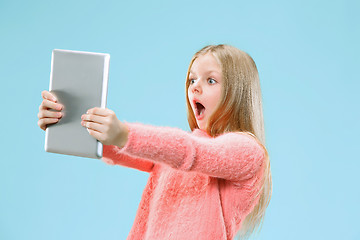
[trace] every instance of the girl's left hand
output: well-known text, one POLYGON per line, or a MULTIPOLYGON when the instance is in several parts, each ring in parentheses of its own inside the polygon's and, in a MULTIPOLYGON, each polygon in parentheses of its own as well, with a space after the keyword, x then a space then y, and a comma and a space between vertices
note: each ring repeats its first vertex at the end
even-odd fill
POLYGON ((89 134, 98 140, 105 145, 115 145, 121 148, 127 143, 128 137, 128 130, 126 125, 120 121, 118 119, 113 111, 109 109, 105 109, 96 107, 88 110, 86 114, 82 115, 81 120, 82 118, 81 125, 87 128, 89 134))

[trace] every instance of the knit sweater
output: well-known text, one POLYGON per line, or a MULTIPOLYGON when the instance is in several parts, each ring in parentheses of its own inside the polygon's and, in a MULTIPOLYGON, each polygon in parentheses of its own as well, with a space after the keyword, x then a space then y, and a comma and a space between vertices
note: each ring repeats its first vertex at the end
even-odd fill
POLYGON ((178 129, 166 127, 158 127, 127 123, 129 131, 128 141, 123 148, 108 145, 104 145, 103 160, 109 164, 116 164, 149 172, 150 175, 139 205, 133 226, 127 239, 132 240, 165 240, 172 239, 191 240, 232 239, 241 226, 243 220, 256 204, 259 198, 256 194, 260 188, 260 181, 263 175, 264 161, 266 151, 254 136, 244 133, 227 133, 214 138, 209 136, 205 131, 197 129, 191 133, 178 129))

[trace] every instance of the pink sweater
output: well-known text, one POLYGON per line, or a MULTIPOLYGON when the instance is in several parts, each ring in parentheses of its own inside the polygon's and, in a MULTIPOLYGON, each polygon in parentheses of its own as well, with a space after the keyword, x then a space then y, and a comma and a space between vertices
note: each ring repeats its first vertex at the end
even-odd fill
POLYGON ((127 124, 129 128, 129 139, 126 145, 121 149, 115 146, 104 146, 104 161, 110 164, 117 164, 149 172, 150 175, 142 196, 133 226, 127 239, 140 239, 163 240, 174 239, 189 240, 194 239, 199 240, 204 239, 209 240, 232 239, 241 226, 242 221, 258 202, 258 198, 255 194, 259 188, 259 183, 263 173, 265 150, 254 137, 244 133, 229 133, 213 138, 204 131, 197 129, 190 133, 177 129, 165 127, 156 127, 139 124, 127 124))

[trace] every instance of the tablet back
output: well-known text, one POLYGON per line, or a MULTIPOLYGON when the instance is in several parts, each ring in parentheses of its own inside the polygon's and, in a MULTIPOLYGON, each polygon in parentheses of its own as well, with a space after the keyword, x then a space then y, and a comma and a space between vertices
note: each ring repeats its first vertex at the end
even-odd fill
POLYGON ((81 126, 81 115, 86 113, 87 110, 94 107, 106 107, 107 88, 110 54, 94 53, 54 49, 52 53, 52 58, 50 82, 50 90, 57 98, 59 103, 64 104, 63 116, 58 123, 48 126, 46 130, 45 145, 45 151, 50 152, 92 158, 102 158, 102 144, 90 135, 85 127, 81 126))

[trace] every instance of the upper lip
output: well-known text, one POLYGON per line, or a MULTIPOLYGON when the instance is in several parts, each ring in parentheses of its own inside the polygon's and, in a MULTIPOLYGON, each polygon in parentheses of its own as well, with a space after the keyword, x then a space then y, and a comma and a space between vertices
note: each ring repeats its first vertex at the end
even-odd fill
POLYGON ((194 98, 192 102, 193 102, 194 107, 196 108, 196 103, 201 103, 202 104, 198 99, 194 98))

